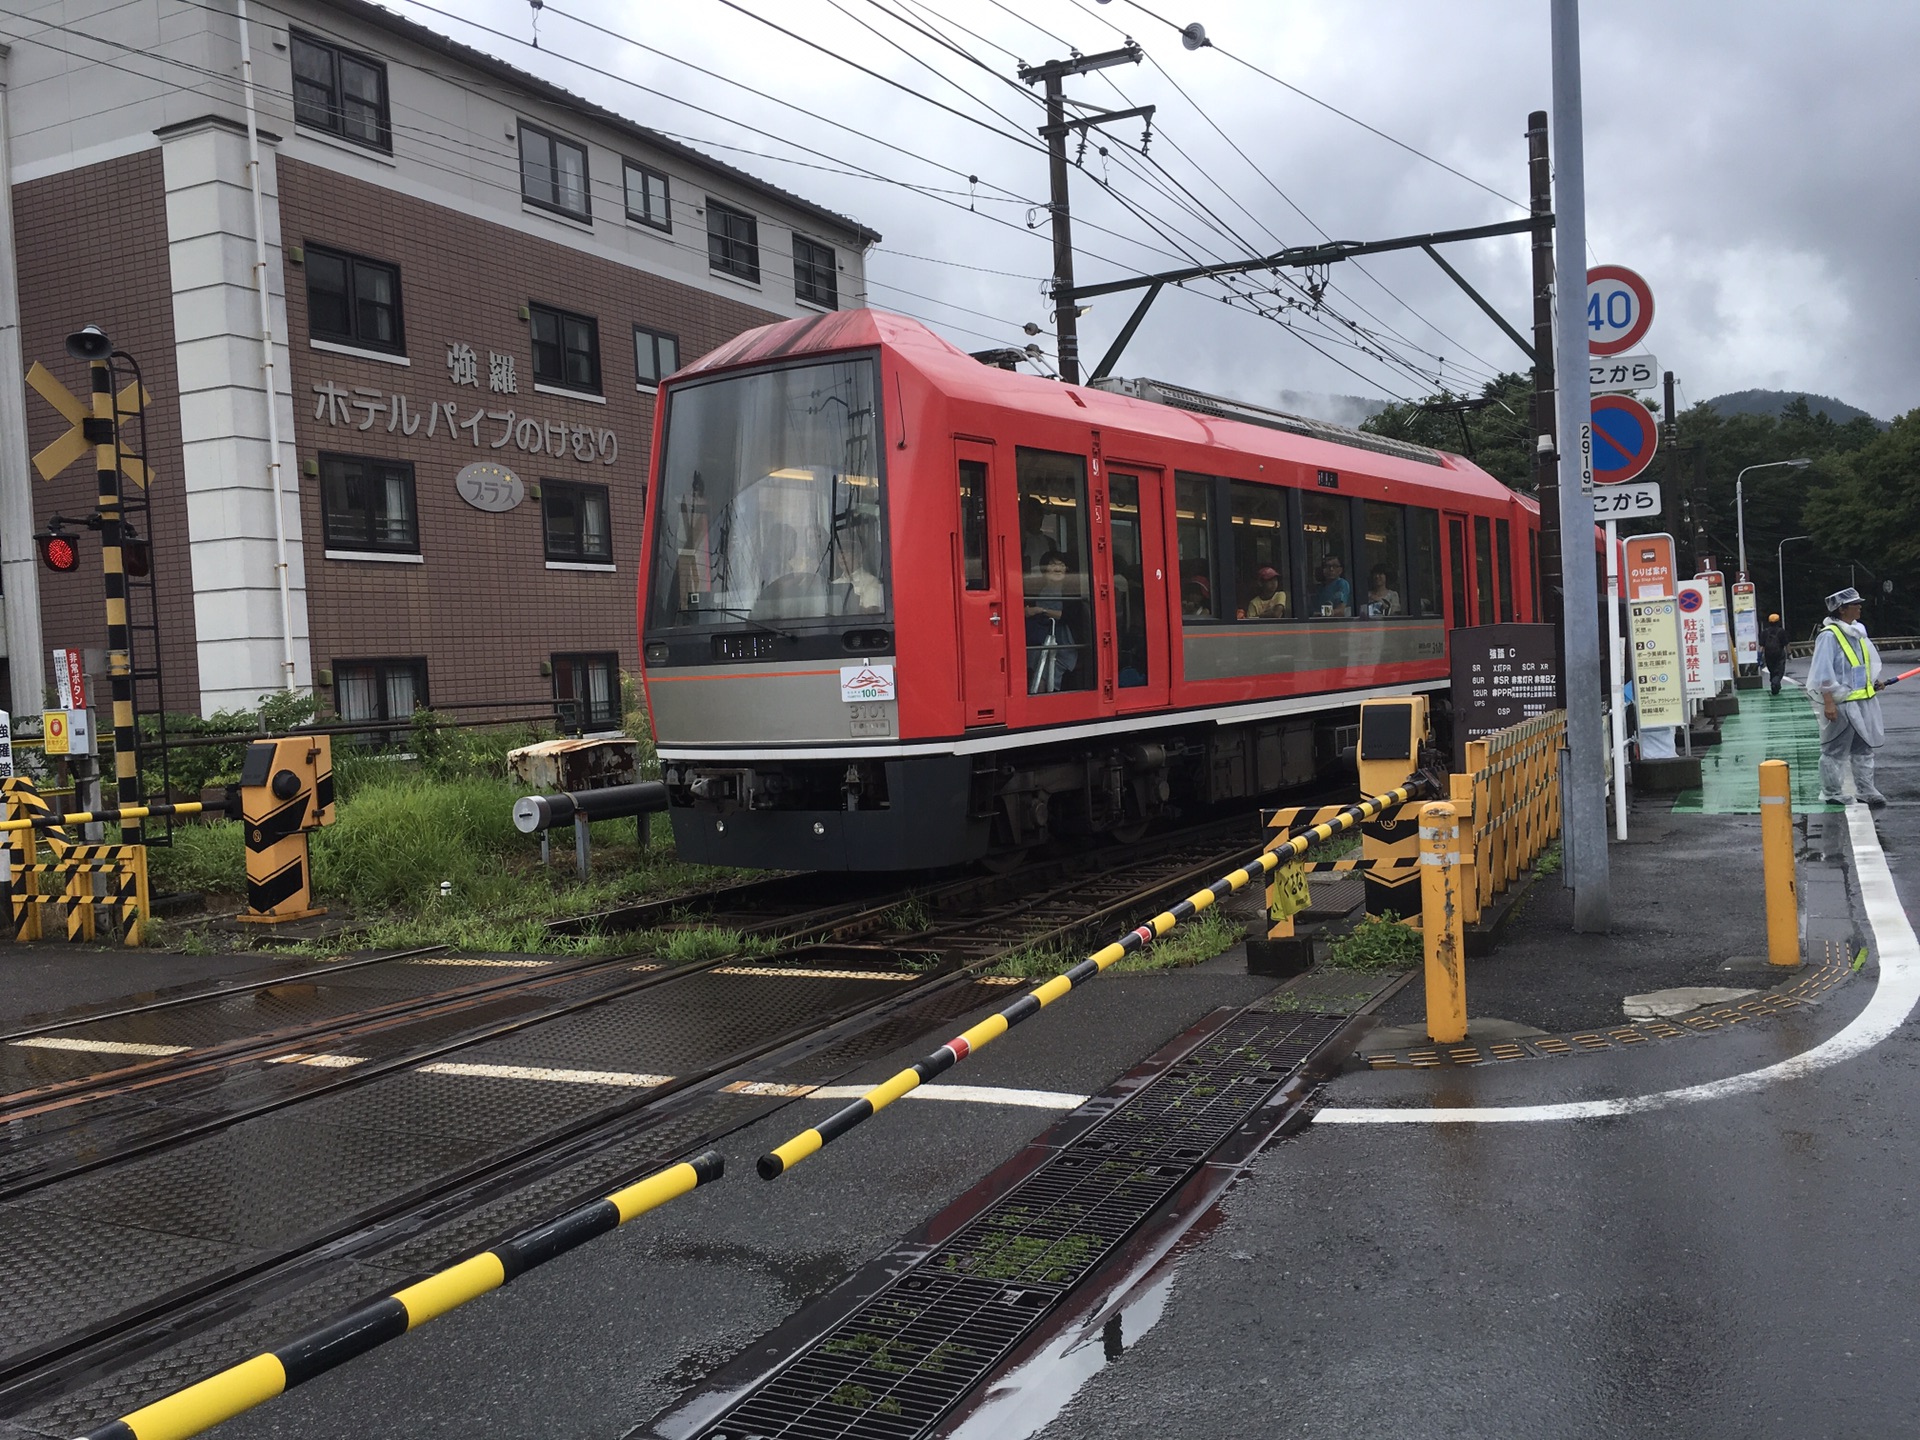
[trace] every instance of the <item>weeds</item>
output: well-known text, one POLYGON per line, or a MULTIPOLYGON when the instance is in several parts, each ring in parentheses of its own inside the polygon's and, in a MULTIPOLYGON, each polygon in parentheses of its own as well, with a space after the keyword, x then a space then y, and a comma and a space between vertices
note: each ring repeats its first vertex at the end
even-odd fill
POLYGON ((1388 911, 1379 916, 1366 916, 1353 930, 1334 941, 1329 948, 1328 963, 1332 968, 1366 972, 1408 969, 1418 964, 1422 955, 1422 932, 1401 924, 1393 912, 1388 911))
MULTIPOLYGON (((1174 969, 1201 963, 1231 948, 1243 939, 1239 926, 1216 910, 1211 910, 1177 927, 1165 937, 1117 962, 1110 970, 1125 973, 1174 969)), ((1084 951, 1053 946, 1021 948, 1002 958, 986 973, 1035 979, 1047 978, 1060 973, 1087 958, 1084 951)))
POLYGON ((933 919, 932 913, 924 899, 917 895, 911 895, 905 900, 892 907, 885 915, 883 923, 886 928, 910 933, 920 933, 931 927, 933 919))
POLYGON ((1556 840, 1537 857, 1532 868, 1535 878, 1544 878, 1558 873, 1562 866, 1562 850, 1560 842, 1556 840))

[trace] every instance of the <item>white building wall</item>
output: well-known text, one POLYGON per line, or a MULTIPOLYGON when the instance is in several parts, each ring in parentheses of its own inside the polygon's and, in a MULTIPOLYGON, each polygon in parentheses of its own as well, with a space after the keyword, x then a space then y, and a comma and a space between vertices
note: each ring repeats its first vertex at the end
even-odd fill
MULTIPOLYGON (((229 124, 206 120, 166 134, 162 141, 188 530, 190 541, 202 712, 256 706, 261 696, 287 687, 263 361, 244 132, 229 124)), ((281 456, 280 474, 292 619, 292 687, 303 691, 312 685, 298 488, 300 481, 291 394, 273 145, 262 141, 261 152, 281 456)))

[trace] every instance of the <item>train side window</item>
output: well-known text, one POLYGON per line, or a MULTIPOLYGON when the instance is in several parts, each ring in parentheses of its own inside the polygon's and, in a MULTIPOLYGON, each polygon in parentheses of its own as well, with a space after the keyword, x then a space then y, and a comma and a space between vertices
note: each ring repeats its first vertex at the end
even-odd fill
POLYGON ((1366 502, 1363 511, 1363 562, 1366 568, 1365 583, 1359 597, 1359 613, 1371 618, 1407 615, 1403 584, 1406 578, 1402 572, 1405 554, 1405 525, 1403 507, 1393 504, 1366 502))
POLYGON ((1515 598, 1511 549, 1510 522, 1506 519, 1497 519, 1495 523, 1497 564, 1500 595, 1499 610, 1501 622, 1512 622, 1515 618, 1515 598))
POLYGON ((1294 587, 1291 575, 1290 539, 1286 525, 1285 491, 1276 486, 1234 481, 1229 489, 1236 592, 1234 613, 1237 619, 1260 621, 1291 618, 1294 587))
POLYGON ((1407 583, 1402 590, 1406 614, 1433 618, 1443 614, 1438 516, 1433 510, 1414 508, 1406 512, 1408 535, 1408 568, 1407 583))
POLYGON ((1353 580, 1346 574, 1352 549, 1350 541, 1351 504, 1343 498, 1310 493, 1301 495, 1308 570, 1303 587, 1307 592, 1305 616, 1322 619, 1349 618, 1355 613, 1353 580))
POLYGON ((1090 589, 1086 462, 1082 456, 1020 448, 1016 450, 1016 470, 1022 533, 1024 616, 1029 694, 1090 690, 1096 685, 1090 589))
POLYGON ((1215 483, 1213 477, 1179 472, 1176 476, 1176 528, 1178 545, 1181 613, 1185 621, 1210 619, 1220 616, 1212 523, 1212 500, 1215 483))
POLYGON ((1494 598, 1494 571, 1490 519, 1485 516, 1475 516, 1472 521, 1474 526, 1476 613, 1480 624, 1494 624, 1495 609, 1494 598))
POLYGON ((1449 517, 1448 522, 1449 554, 1451 581, 1451 626, 1471 626, 1474 622, 1468 610, 1467 558, 1464 519, 1449 517))
POLYGON ((988 470, 985 461, 961 460, 959 464, 959 502, 965 590, 984 591, 990 589, 988 570, 987 482, 988 470))

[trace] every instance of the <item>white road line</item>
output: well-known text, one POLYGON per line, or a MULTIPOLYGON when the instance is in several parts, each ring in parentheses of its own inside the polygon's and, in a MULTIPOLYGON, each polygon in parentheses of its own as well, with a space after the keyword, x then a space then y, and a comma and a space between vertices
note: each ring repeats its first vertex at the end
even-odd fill
POLYGON ((420 1067, 420 1073, 462 1077, 511 1079, 638 1088, 653 1088, 671 1082, 674 1076, 642 1073, 456 1062, 437 1062, 420 1067))
POLYGON ((1781 1081, 1801 1079, 1860 1055, 1894 1034, 1920 1000, 1920 942, 1903 908, 1866 806, 1853 803, 1846 812, 1862 900, 1874 935, 1879 964, 1878 986, 1865 1007, 1847 1026, 1811 1050, 1757 1071, 1693 1086, 1622 1099, 1504 1107, 1411 1109, 1330 1107, 1317 1112, 1314 1123, 1357 1124, 1506 1123, 1616 1117, 1751 1093, 1781 1081))
POLYGON ((280 1064, 295 1064, 319 1068, 347 1068, 364 1063, 368 1057, 326 1053, 290 1052, 273 1058, 269 1063, 280 1064))
POLYGON ((760 977, 879 981, 908 981, 918 978, 915 974, 907 972, 884 972, 849 970, 766 967, 728 966, 715 968, 711 973, 721 975, 760 977))
POLYGON ((169 1045, 62 1037, 33 1037, 7 1042, 14 1046, 52 1050, 153 1057, 163 1057, 183 1053, 192 1047, 181 1045, 169 1045))
MULTIPOLYGON (((1055 1110, 1074 1110, 1089 1098, 1082 1094, 998 1087, 951 1084, 921 1085, 907 1094, 906 1099, 975 1103, 1055 1110)), ((808 1098, 842 1100, 858 1099, 873 1089, 871 1085, 823 1086, 811 1091, 808 1098)))

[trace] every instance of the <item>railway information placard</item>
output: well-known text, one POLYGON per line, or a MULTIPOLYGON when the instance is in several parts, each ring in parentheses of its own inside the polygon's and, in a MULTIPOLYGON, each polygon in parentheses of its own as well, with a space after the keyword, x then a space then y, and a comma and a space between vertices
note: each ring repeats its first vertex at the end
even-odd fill
POLYGON ((1670 597, 1630 600, 1628 604, 1635 679, 1635 698, 1639 725, 1643 729, 1661 726, 1677 726, 1687 724, 1679 632, 1677 600, 1670 597))
POLYGON ((1465 744, 1554 708, 1559 702, 1560 680, 1556 670, 1553 626, 1515 623, 1455 629, 1451 634, 1455 769, 1465 770, 1465 744))

